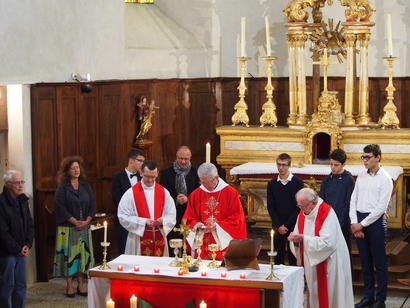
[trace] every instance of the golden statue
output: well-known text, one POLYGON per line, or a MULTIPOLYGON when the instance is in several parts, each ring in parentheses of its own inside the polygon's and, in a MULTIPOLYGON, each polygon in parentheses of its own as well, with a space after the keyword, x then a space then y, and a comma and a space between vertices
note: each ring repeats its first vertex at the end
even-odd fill
POLYGON ((312 8, 313 21, 316 23, 320 23, 322 19, 322 14, 319 10, 325 5, 326 1, 328 5, 332 5, 334 0, 293 0, 288 3, 283 11, 289 22, 306 22, 308 18, 308 13, 304 9, 308 7, 312 8))
POLYGON ((148 132, 152 126, 152 118, 155 112, 155 109, 159 109, 159 107, 155 105, 154 100, 153 102, 152 100, 150 104, 147 103, 147 98, 144 96, 142 96, 140 101, 137 105, 137 123, 141 123, 139 126, 139 130, 136 137, 137 140, 142 140, 142 139, 148 132))
POLYGON ((339 0, 341 5, 343 6, 347 6, 348 8, 345 12, 345 16, 347 21, 358 21, 356 20, 365 21, 369 21, 375 10, 368 0, 339 0))

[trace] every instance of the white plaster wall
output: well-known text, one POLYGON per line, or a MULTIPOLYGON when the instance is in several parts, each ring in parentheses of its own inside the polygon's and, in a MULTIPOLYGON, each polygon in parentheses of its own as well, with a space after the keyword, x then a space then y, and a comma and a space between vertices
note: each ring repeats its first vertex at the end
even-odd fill
MULTIPOLYGON (((7 88, 8 138, 8 158, 9 160, 8 169, 19 170, 23 175, 25 182, 25 193, 30 199, 30 210, 33 215, 33 185, 32 162, 31 129, 30 87, 22 85, 8 85, 7 88)), ((27 279, 28 283, 36 281, 35 250, 34 245, 28 258, 28 275, 27 279)))
MULTIPOLYGON (((280 57, 275 63, 274 72, 276 76, 288 76, 286 31, 283 25, 285 21, 282 11, 288 0, 157 0, 155 5, 144 5, 126 4, 121 0, 18 0, 1 0, 0 5, 0 36, 2 40, 0 47, 0 83, 62 82, 68 80, 72 72, 83 74, 90 72, 93 80, 109 79, 211 77, 237 76, 237 37, 241 15, 247 17, 247 54, 252 58, 248 65, 250 74, 257 76, 261 70, 258 66, 258 58, 265 43, 264 24, 263 16, 269 14, 272 26, 271 37, 273 55, 280 57)), ((384 12, 392 13, 393 29, 393 39, 395 54, 401 58, 395 67, 395 76, 410 76, 410 52, 406 42, 410 39, 409 22, 405 17, 410 15, 410 0, 372 0, 377 11, 373 19, 378 25, 373 29, 369 50, 369 76, 385 76, 385 66, 381 58, 387 53, 384 28, 384 12)), ((343 20, 343 9, 336 0, 333 7, 324 9, 325 16, 343 20)), ((344 75, 344 65, 330 67, 330 75, 344 75)), ((310 74, 310 64, 306 73, 310 74)))

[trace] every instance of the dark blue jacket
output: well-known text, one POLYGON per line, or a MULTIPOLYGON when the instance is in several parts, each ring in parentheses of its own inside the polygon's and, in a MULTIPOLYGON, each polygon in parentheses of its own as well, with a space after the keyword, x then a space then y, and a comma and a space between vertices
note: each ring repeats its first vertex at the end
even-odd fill
POLYGON ((22 247, 26 245, 31 248, 32 246, 34 234, 34 226, 28 204, 28 197, 24 194, 19 195, 17 199, 20 205, 18 207, 5 186, 3 192, 0 196, 0 256, 17 255, 21 252, 22 247))
POLYGON ((322 182, 320 191, 319 196, 327 203, 332 206, 339 220, 341 227, 346 227, 350 225, 350 221, 349 214, 351 194, 352 194, 355 184, 352 174, 349 171, 345 170, 342 174, 330 174, 325 177, 322 182))

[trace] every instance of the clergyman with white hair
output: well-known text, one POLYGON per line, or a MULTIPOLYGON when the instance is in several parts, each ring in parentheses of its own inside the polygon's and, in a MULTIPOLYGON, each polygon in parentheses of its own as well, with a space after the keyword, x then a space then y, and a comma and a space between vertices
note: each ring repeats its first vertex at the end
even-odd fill
POLYGON ((27 257, 33 244, 34 230, 33 221, 29 209, 28 201, 29 199, 24 193, 24 186, 25 182, 20 171, 10 170, 3 177, 5 185, 2 194, 0 194, 0 307, 25 307, 26 295, 26 267, 27 257))
MULTIPOLYGON (((200 180, 201 186, 192 192, 189 197, 187 209, 182 220, 187 219, 187 224, 196 231, 190 234, 203 235, 203 243, 201 247, 201 259, 211 259, 211 253, 208 249, 208 244, 218 244, 219 248, 217 252, 216 259, 220 260, 224 259, 222 253, 227 247, 232 239, 246 239, 247 237, 245 218, 244 213, 239 197, 238 192, 218 176, 217 168, 212 163, 204 163, 198 167, 198 176, 200 180)), ((188 241, 191 247, 193 246, 193 240, 188 237, 188 241)))
POLYGON ((337 308, 354 307, 350 260, 347 246, 336 214, 330 205, 326 204, 317 194, 315 191, 309 188, 303 188, 297 192, 296 197, 297 203, 301 210, 296 223, 294 231, 290 234, 288 238, 291 243, 291 249, 296 254, 296 247, 299 246, 300 258, 301 264, 305 270, 305 276, 308 288, 308 292, 309 308, 316 308, 328 307, 337 308))

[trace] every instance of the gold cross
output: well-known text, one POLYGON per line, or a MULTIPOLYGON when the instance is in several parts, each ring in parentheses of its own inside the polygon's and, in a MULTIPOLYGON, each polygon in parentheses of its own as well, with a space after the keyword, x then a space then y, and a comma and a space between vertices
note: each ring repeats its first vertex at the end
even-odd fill
POLYGON ((325 46, 323 55, 321 57, 320 61, 316 61, 312 63, 314 64, 318 64, 322 66, 323 67, 324 87, 324 92, 328 92, 327 85, 327 74, 328 66, 331 64, 338 64, 338 62, 329 61, 328 52, 326 47, 325 46))
POLYGON ((217 210, 217 206, 219 205, 219 201, 217 200, 212 196, 211 196, 206 203, 209 209, 209 211, 207 210, 203 211, 208 215, 208 214, 212 214, 211 215, 207 220, 210 226, 211 225, 215 223, 215 219, 214 214, 218 214, 219 212, 219 210, 217 210))

